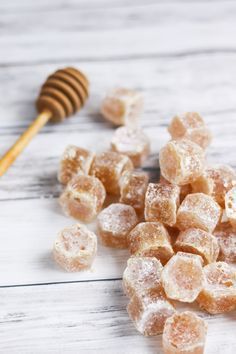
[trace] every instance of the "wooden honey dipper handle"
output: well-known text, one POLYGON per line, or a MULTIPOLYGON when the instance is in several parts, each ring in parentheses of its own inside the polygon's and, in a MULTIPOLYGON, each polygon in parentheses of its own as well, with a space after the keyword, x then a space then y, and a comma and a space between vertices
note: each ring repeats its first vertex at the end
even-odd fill
POLYGON ((0 160, 0 177, 4 174, 32 139, 49 120, 57 121, 61 121, 78 111, 84 104, 88 96, 88 89, 89 83, 85 75, 80 71, 74 68, 66 68, 57 71, 49 77, 43 85, 36 103, 36 107, 39 113, 37 117, 34 121, 22 135, 18 139, 15 143, 5 154, 0 160))

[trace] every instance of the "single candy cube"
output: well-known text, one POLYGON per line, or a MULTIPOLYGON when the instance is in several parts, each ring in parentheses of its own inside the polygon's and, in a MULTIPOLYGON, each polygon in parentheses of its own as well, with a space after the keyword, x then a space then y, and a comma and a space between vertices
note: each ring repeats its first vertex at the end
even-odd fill
POLYGON ((128 248, 128 241, 127 237, 129 233, 135 226, 139 222, 135 211, 132 206, 119 203, 112 203, 100 213, 97 219, 98 221, 98 233, 104 245, 115 248, 128 248))
POLYGON ((137 330, 142 334, 146 336, 153 336, 162 333, 163 329, 166 319, 175 313, 175 309, 171 303, 166 297, 162 287, 160 287, 156 289, 150 289, 145 291, 135 293, 132 297, 127 307, 127 311, 137 330))
POLYGON ((171 245, 169 235, 165 227, 159 222, 142 222, 137 225, 130 233, 128 237, 129 243, 129 250, 132 255, 140 256, 155 257, 160 260, 163 265, 173 256, 174 252, 171 245))
POLYGON ((183 139, 179 140, 173 140, 169 142, 160 150, 159 157, 159 161, 160 165, 161 173, 166 180, 173 184, 182 185, 191 183, 195 180, 202 174, 204 167, 204 152, 202 148, 189 140, 183 139))
POLYGON ((164 289, 166 294, 168 298, 177 300, 183 302, 187 302, 191 303, 196 299, 203 287, 204 279, 202 264, 203 262, 201 257, 197 255, 188 253, 179 252, 172 257, 164 267, 161 278, 164 289))
POLYGON ((204 286, 202 290, 197 299, 197 301, 201 308, 204 309, 211 314, 215 314, 227 312, 231 311, 236 309, 236 273, 235 269, 228 264, 224 262, 216 262, 208 265, 204 267, 205 281, 204 286))
POLYGON ((218 257, 219 253, 219 246, 217 240, 213 235, 202 230, 194 228, 191 228, 181 232, 180 233, 175 244, 175 250, 200 255, 203 259, 205 264, 211 263, 216 261, 218 257))
POLYGON ((234 187, 228 191, 225 196, 225 207, 226 215, 230 222, 232 226, 232 227, 236 229, 236 187, 234 187))
POLYGON ((180 197, 180 188, 176 185, 157 183, 159 184, 149 183, 146 194, 145 199, 145 208, 144 212, 146 221, 158 221, 163 223, 169 226, 175 225, 176 221, 176 216, 177 210, 179 206, 180 200, 179 195, 180 197))
POLYGON ((206 126, 203 119, 198 113, 194 112, 188 112, 179 116, 175 116, 172 120, 168 128, 168 130, 171 135, 172 139, 176 139, 185 138, 190 140, 199 145, 204 149, 209 145, 212 139, 211 134, 209 130, 206 126))
POLYGON ((133 206, 137 213, 139 214, 143 213, 144 207, 144 201, 148 183, 148 174, 144 172, 128 171, 123 174, 119 182, 120 186, 120 202, 126 204, 133 206))
POLYGON ((214 235, 216 238, 218 242, 220 249, 220 254, 219 259, 228 262, 236 262, 236 230, 232 228, 232 226, 228 224, 230 223, 225 223, 220 225, 220 227, 217 227, 215 231, 214 230, 214 235))
POLYGON ((107 192, 111 194, 116 194, 116 195, 120 193, 119 180, 123 173, 127 171, 131 171, 133 169, 133 165, 131 161, 127 156, 116 153, 117 152, 108 151, 97 155, 94 160, 92 164, 90 174, 95 176, 100 179, 104 186, 107 192))
POLYGON ((100 180, 95 177, 89 176, 79 175, 70 180, 61 196, 60 195, 59 202, 63 211, 66 215, 74 217, 74 218, 84 222, 89 222, 93 220, 101 210, 106 196, 106 192, 104 187, 100 180))
POLYGON ((139 128, 133 128, 124 126, 119 128, 116 130, 111 142, 111 149, 117 152, 128 156, 132 160, 134 167, 138 167, 142 165, 148 156, 150 152, 150 143, 149 139, 143 131, 139 128))
POLYGON ((62 230, 55 241, 53 249, 53 255, 55 260, 61 267, 70 272, 79 271, 90 267, 95 257, 97 250, 97 239, 96 235, 92 232, 85 226, 80 224, 78 224, 68 227, 62 230))
POLYGON ((187 196, 181 204, 178 210, 177 215, 177 222, 176 226, 181 230, 185 230, 191 228, 198 228, 208 232, 212 233, 216 226, 220 218, 221 214, 221 209, 220 207, 211 196, 206 195, 202 193, 195 193, 187 196))
POLYGON ((63 184, 67 184, 72 178, 73 177, 77 175, 82 174, 88 175, 90 170, 91 165, 94 158, 95 154, 89 151, 79 147, 72 145, 68 145, 70 146, 67 146, 64 152, 60 162, 60 166, 58 174, 58 180, 63 184))
POLYGON ((207 326, 206 322, 194 313, 189 311, 187 311, 180 313, 176 313, 167 319, 164 327, 162 340, 164 353, 167 354, 203 354, 206 338, 207 330, 207 326))
POLYGON ((124 88, 117 88, 109 92, 102 102, 101 108, 101 112, 104 117, 109 121, 116 125, 120 125, 137 126, 139 121, 139 118, 143 110, 143 100, 142 96, 139 92, 132 90, 124 88))
POLYGON ((161 274, 163 267, 159 260, 153 257, 134 257, 129 258, 127 262, 127 266, 123 274, 123 289, 127 296, 131 297, 135 294, 139 293, 140 291, 159 288, 161 284, 161 274))

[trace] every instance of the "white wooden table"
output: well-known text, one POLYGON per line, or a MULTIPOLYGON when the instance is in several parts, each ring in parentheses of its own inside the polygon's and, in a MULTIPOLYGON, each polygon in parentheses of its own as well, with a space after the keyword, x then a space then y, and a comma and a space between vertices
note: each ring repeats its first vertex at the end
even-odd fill
MULTIPOLYGON (((98 112, 101 98, 108 89, 119 85, 139 89, 145 97, 145 110, 142 122, 143 127, 152 140, 152 154, 145 166, 155 181, 158 174, 157 163, 158 151, 168 138, 166 127, 170 119, 175 113, 190 110, 198 110, 204 117, 214 133, 214 140, 209 152, 209 160, 236 166, 236 38, 236 2, 225 0, 212 1, 176 0, 67 0, 1 0, 0 8, 0 153, 4 152, 25 128, 35 115, 34 100, 45 77, 58 68, 69 64, 77 66, 86 72, 91 81, 91 98, 81 114, 60 125, 47 125, 0 182, 0 353, 80 353, 133 353, 138 354, 161 353, 161 337, 145 338, 137 333, 127 316, 125 308, 127 301, 122 291, 121 279, 128 253, 99 246, 97 258, 91 271, 75 274, 65 273, 54 264, 51 257, 52 245, 58 230, 75 222, 63 216, 57 202, 60 189, 56 176, 59 158, 66 145, 72 143, 98 151, 107 148, 113 132, 112 127, 102 119, 98 112)), ((209 322, 206 354, 236 354, 236 313, 212 317, 196 309, 199 314, 209 322)))

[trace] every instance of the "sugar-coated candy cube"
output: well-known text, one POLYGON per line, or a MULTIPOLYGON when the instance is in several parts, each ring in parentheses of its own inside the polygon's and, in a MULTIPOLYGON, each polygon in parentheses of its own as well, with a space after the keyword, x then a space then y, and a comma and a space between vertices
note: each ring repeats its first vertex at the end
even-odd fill
POLYGON ((97 218, 98 232, 102 242, 106 246, 117 248, 128 248, 128 241, 127 237, 129 233, 135 226, 139 222, 135 211, 132 206, 119 203, 112 203, 100 213, 97 218))
POLYGON ((206 338, 207 330, 207 326, 206 322, 194 313, 189 311, 186 311, 181 313, 176 313, 174 314, 166 320, 164 327, 162 340, 163 348, 165 354, 203 354, 206 338))
POLYGON ((175 312, 175 308, 167 298, 164 292, 161 286, 155 289, 150 289, 142 292, 138 292, 133 295, 127 307, 127 311, 131 320, 133 321, 136 328, 140 333, 146 336, 153 336, 162 333, 165 321, 169 317, 175 312))
POLYGON ((97 155, 94 160, 92 164, 90 174, 95 176, 100 179, 106 189, 107 193, 114 194, 116 195, 120 193, 119 180, 123 173, 127 171, 131 171, 133 169, 133 165, 131 161, 127 156, 118 153, 116 152, 108 151, 97 155))
POLYGON ((204 279, 202 264, 203 262, 201 257, 197 255, 183 252, 179 252, 172 257, 164 267, 161 278, 164 289, 166 294, 168 298, 178 300, 182 302, 193 302, 197 297, 203 287, 204 279))
POLYGON ((183 185, 191 183, 195 180, 202 174, 204 167, 205 160, 204 156, 204 152, 202 148, 198 145, 190 141, 191 140, 182 139, 180 140, 174 140, 170 141, 160 150, 159 157, 159 161, 160 165, 161 173, 165 179, 171 183, 179 185, 183 185))
POLYGON ((190 140, 199 145, 205 149, 210 143, 212 139, 211 134, 209 130, 206 126, 203 119, 198 113, 194 112, 187 112, 187 113, 180 115, 175 116, 172 120, 168 128, 168 130, 171 135, 172 139, 176 139, 185 138, 190 140))
POLYGON ((145 133, 139 128, 134 128, 123 126, 116 129, 115 133, 111 141, 111 149, 117 152, 128 156, 132 161, 134 166, 137 167, 141 166, 149 154, 150 150, 150 143, 149 139, 145 133))
POLYGON ((144 207, 144 201, 148 183, 148 174, 144 172, 128 171, 124 173, 123 174, 119 182, 120 186, 120 202, 125 204, 132 205, 135 210, 139 214, 143 213, 144 207))
POLYGON ((101 108, 101 112, 104 117, 109 121, 116 125, 138 126, 139 118, 143 110, 143 100, 142 95, 138 92, 134 90, 123 88, 117 88, 110 91, 106 96, 102 102, 101 108))
POLYGON ((89 222, 93 220, 101 210, 106 196, 106 192, 104 187, 98 178, 91 176, 80 175, 75 177, 70 180, 61 196, 60 195, 59 202, 63 211, 67 215, 84 222, 89 222))
POLYGON ((161 284, 161 274, 163 267, 159 260, 153 257, 138 257, 134 256, 129 258, 127 262, 127 266, 123 274, 123 288, 126 295, 130 297, 144 290, 153 289, 159 288, 161 284))
POLYGON ((198 228, 211 233, 215 228, 220 218, 221 214, 221 209, 220 207, 211 196, 206 195, 202 193, 189 194, 189 195, 185 197, 178 210, 177 215, 177 221, 176 226, 181 230, 185 230, 191 228, 198 228))
POLYGON ((129 243, 129 250, 132 255, 140 256, 144 256, 155 257, 160 260, 163 265, 172 257, 174 253, 170 242, 170 238, 168 233, 165 227, 159 222, 142 222, 137 225, 130 233, 128 237, 129 243))
POLYGON ((92 232, 84 225, 78 224, 65 228, 59 233, 57 238, 54 243, 53 251, 53 255, 55 260, 61 267, 70 272, 83 270, 90 267, 95 257, 97 250, 97 239, 96 235, 92 232))
POLYGON ((228 312, 236 309, 236 273, 235 269, 228 264, 224 262, 216 262, 208 265, 204 267, 205 281, 204 286, 197 299, 197 301, 201 308, 212 314, 216 314, 221 313, 228 312))
POLYGON ((67 146, 63 154, 61 159, 60 164, 58 175, 58 180, 63 184, 67 184, 71 179, 73 177, 77 175, 82 174, 88 175, 90 170, 91 165, 94 158, 95 154, 87 150, 73 145, 68 145, 70 146, 67 146))
POLYGON ((214 232, 214 236, 215 236, 218 242, 220 249, 220 254, 219 259, 228 262, 236 262, 236 230, 232 228, 232 226, 228 223, 223 223, 219 227, 218 226, 214 232))
POLYGON ((203 259, 205 264, 211 263, 216 261, 218 257, 219 253, 219 247, 217 239, 211 234, 203 230, 194 228, 191 228, 184 231, 180 232, 175 244, 175 250, 179 251, 196 254, 200 255, 203 259))
POLYGON ((145 208, 144 212, 146 221, 159 221, 169 226, 175 225, 176 221, 176 216, 177 210, 179 206, 179 202, 180 188, 176 185, 157 183, 158 184, 149 183, 146 194, 145 199, 145 208))
POLYGON ((225 196, 225 207, 226 215, 232 226, 232 227, 236 229, 236 187, 234 187, 228 191, 225 196))

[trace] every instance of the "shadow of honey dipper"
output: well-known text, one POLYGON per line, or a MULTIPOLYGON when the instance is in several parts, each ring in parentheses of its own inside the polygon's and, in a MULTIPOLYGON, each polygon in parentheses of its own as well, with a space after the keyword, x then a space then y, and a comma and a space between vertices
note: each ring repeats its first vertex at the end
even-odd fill
POLYGON ((80 71, 72 67, 68 67, 57 71, 47 78, 41 89, 39 96, 36 102, 36 107, 39 114, 32 124, 27 129, 18 139, 15 143, 5 154, 0 160, 0 177, 4 174, 27 145, 30 141, 49 120, 56 122, 62 121, 67 117, 71 116, 81 109, 88 97, 89 82, 85 75, 80 71))

